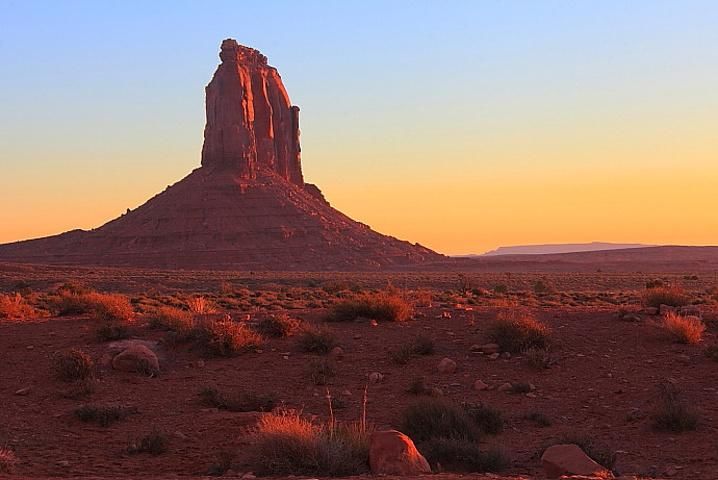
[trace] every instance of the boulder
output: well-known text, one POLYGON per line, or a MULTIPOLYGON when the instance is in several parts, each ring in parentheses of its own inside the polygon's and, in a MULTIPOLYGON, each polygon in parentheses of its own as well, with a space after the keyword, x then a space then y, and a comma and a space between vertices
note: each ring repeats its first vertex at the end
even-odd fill
POLYGON ((439 363, 437 368, 440 373, 455 373, 457 366, 456 362, 451 359, 447 357, 442 359, 439 363))
POLYGON ((549 447, 543 454, 541 458, 542 466, 547 477, 552 478, 558 478, 565 475, 576 475, 593 476, 599 478, 613 478, 611 472, 596 462, 583 452, 580 447, 574 444, 560 444, 549 447))
POLYGON ((148 374, 155 374, 159 372, 159 361, 154 352, 145 346, 140 344, 136 344, 129 347, 114 357, 112 361, 112 365, 113 369, 126 372, 132 372, 148 374))
POLYGON ((426 459, 417 449, 413 441, 407 436, 396 430, 372 432, 369 443, 369 462, 372 474, 410 476, 431 473, 431 469, 426 459))

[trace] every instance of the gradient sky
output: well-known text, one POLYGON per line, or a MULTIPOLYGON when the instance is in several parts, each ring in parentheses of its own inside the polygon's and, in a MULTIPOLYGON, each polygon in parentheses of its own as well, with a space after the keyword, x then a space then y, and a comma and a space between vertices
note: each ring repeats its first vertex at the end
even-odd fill
POLYGON ((219 43, 228 36, 262 51, 279 70, 293 103, 301 107, 302 153, 306 180, 318 184, 334 207, 380 231, 448 253, 482 252, 500 245, 564 242, 608 241, 662 244, 718 244, 718 1, 700 1, 320 1, 189 2, 177 1, 0 1, 0 243, 79 228, 93 228, 137 206, 199 165, 204 121, 204 89, 217 65, 219 43))

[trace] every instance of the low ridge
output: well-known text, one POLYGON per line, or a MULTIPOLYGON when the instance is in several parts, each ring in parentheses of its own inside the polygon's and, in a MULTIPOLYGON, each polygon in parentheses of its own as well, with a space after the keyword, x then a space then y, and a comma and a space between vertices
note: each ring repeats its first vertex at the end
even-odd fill
POLYGON ((206 89, 206 122, 201 167, 136 209, 91 231, 75 230, 54 236, 0 245, 0 260, 17 262, 162 268, 208 268, 274 270, 364 270, 413 265, 440 260, 446 257, 427 248, 378 233, 332 208, 316 185, 304 182, 301 166, 299 135, 299 108, 291 104, 278 72, 259 51, 239 45, 233 38, 222 41, 220 56, 222 61, 206 89))

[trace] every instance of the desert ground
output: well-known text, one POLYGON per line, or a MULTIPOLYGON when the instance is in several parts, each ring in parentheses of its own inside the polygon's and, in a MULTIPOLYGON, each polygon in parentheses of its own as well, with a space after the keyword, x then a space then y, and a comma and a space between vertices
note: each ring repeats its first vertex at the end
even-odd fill
MULTIPOLYGON (((545 478, 540 456, 551 444, 574 443, 614 474, 651 478, 718 479, 718 276, 714 273, 477 273, 433 272, 369 273, 274 273, 149 270, 4 264, 0 266, 0 446, 0 474, 24 477, 155 477, 224 475, 232 478, 287 475, 282 462, 267 464, 269 442, 262 443, 262 421, 269 416, 302 419, 318 426, 361 425, 363 430, 398 429, 409 435, 440 477, 494 470, 504 478, 545 478), (453 461, 437 446, 430 426, 417 420, 422 408, 445 408, 468 413, 472 423, 461 447, 487 455, 482 462, 453 461), (118 364, 117 357, 129 346, 141 345, 155 355, 158 363, 118 364)), ((367 474, 367 464, 345 461, 343 469, 290 472, 304 478, 367 474)))

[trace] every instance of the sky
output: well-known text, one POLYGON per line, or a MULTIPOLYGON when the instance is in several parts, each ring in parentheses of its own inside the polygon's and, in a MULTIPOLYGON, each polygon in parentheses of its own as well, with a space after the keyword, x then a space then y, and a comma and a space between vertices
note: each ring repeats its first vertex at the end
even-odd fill
POLYGON ((334 207, 377 230, 448 254, 479 253, 505 245, 602 241, 700 245, 718 242, 718 2, 641 0, 534 1, 223 1, 62 1, 0 0, 0 243, 97 226, 142 203, 199 166, 204 120, 204 89, 217 66, 220 40, 230 37, 262 51, 279 71, 293 103, 301 107, 302 157, 305 180, 317 184, 334 207))

